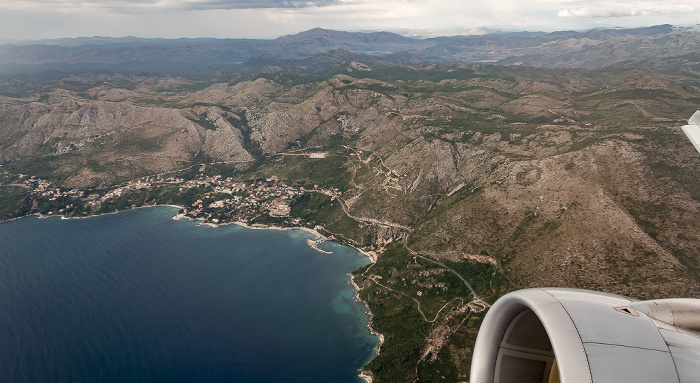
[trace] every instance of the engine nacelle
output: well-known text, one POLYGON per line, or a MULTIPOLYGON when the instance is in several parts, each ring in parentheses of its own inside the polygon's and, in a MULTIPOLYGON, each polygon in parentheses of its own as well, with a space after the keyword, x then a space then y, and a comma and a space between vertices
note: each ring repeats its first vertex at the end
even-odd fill
POLYGON ((486 316, 477 337, 471 368, 470 383, 535 383, 562 382, 566 383, 641 382, 700 382, 700 333, 694 332, 700 329, 700 299, 676 299, 645 301, 636 301, 618 295, 575 289, 548 288, 521 290, 505 295, 495 303, 486 316))

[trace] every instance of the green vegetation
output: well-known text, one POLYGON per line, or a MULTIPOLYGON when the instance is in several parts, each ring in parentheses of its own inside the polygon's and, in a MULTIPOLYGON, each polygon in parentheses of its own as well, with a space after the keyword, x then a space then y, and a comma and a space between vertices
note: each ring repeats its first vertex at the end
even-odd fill
MULTIPOLYGON (((463 306, 474 298, 462 281, 455 275, 441 266, 413 256, 399 243, 392 243, 374 264, 353 272, 356 283, 361 286, 360 297, 368 304, 373 315, 373 328, 383 335, 385 340, 381 353, 365 367, 381 382, 402 382, 415 380, 432 381, 437 377, 439 381, 457 381, 468 377, 469 358, 483 314, 475 312, 463 306), (435 337, 440 332, 447 334, 438 341, 441 346, 429 353, 425 338, 435 337)), ((507 291, 509 286, 492 265, 465 261, 446 263, 470 281, 479 294, 492 299, 507 291)))
MULTIPOLYGON (((352 272, 356 282, 362 288, 359 294, 361 299, 368 304, 372 313, 372 325, 375 330, 384 335, 384 343, 381 353, 366 366, 379 381, 394 382, 412 381, 416 378, 415 371, 423 345, 423 340, 428 334, 432 326, 424 320, 416 308, 416 304, 409 298, 383 288, 371 281, 365 275, 369 276, 373 274, 386 274, 392 278, 393 284, 400 283, 398 278, 405 279, 398 269, 404 269, 408 260, 412 258, 408 252, 399 244, 388 247, 378 262, 365 268, 352 272)), ((405 285, 402 280, 401 285, 405 285)))
POLYGON ((88 215, 89 212, 79 199, 68 196, 61 196, 54 198, 42 197, 38 199, 38 213, 45 215, 54 214, 68 216, 81 216, 88 215))
POLYGON ((244 148, 255 158, 260 160, 263 156, 263 152, 260 144, 256 141, 252 140, 251 135, 251 130, 249 126, 246 114, 244 110, 234 112, 239 117, 240 123, 235 122, 230 120, 228 121, 234 126, 239 127, 240 130, 244 138, 243 144, 244 148))
POLYGON ((326 230, 337 235, 342 239, 346 240, 357 246, 369 246, 372 244, 371 237, 371 227, 360 223, 349 217, 344 213, 339 201, 321 193, 306 194, 296 199, 290 204, 291 212, 291 216, 302 218, 305 222, 316 222, 322 224, 326 230))
POLYGON ((211 121, 205 116, 199 116, 199 118, 190 117, 189 119, 196 124, 197 124, 202 127, 209 130, 215 131, 218 129, 215 124, 211 121))
POLYGON ((307 185, 309 187, 316 185, 327 187, 336 188, 342 191, 348 190, 348 186, 347 181, 350 177, 350 173, 346 165, 347 161, 347 154, 336 152, 329 152, 325 158, 317 159, 312 159, 299 155, 282 156, 270 161, 265 162, 259 168, 251 170, 247 172, 247 179, 254 179, 259 174, 265 175, 266 177, 274 175, 281 179, 293 184, 307 185))
POLYGON ((28 211, 27 207, 23 204, 30 191, 25 188, 16 186, 4 186, 0 185, 0 220, 8 217, 19 216, 28 211))
POLYGON ((5 165, 8 170, 15 174, 23 174, 51 180, 57 186, 62 185, 64 181, 76 172, 79 168, 78 162, 81 161, 78 157, 69 153, 61 156, 49 156, 25 157, 9 163, 5 165))
POLYGON ((50 157, 26 157, 5 165, 9 171, 15 174, 30 174, 37 177, 48 179, 55 179, 57 174, 58 167, 55 162, 56 158, 54 155, 50 157))
POLYGON ((149 152, 154 151, 162 147, 166 139, 166 138, 162 136, 150 137, 144 137, 133 136, 120 140, 114 144, 114 148, 118 150, 131 150, 139 152, 149 152))

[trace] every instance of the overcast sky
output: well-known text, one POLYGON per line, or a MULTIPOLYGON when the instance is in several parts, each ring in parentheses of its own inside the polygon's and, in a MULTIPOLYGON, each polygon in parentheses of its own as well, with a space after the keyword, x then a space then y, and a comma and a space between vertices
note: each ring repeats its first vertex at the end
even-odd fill
POLYGON ((295 0, 96 0, 0 0, 0 41, 83 36, 110 36, 165 37, 270 38, 296 33, 316 27, 349 31, 391 31, 411 36, 466 34, 480 28, 511 30, 546 31, 570 29, 580 30, 601 27, 635 27, 668 24, 687 26, 700 24, 700 0, 641 1, 629 0, 330 0, 299 1, 295 0))

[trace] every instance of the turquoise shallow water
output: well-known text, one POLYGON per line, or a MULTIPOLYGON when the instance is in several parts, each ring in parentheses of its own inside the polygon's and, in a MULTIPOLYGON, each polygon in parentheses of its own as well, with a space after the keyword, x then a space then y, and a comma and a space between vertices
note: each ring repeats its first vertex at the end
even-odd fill
POLYGON ((359 382, 358 370, 371 356, 378 339, 369 333, 363 304, 353 301, 354 291, 348 283, 347 273, 369 262, 353 248, 326 242, 319 246, 335 253, 327 256, 311 249, 304 240, 313 236, 301 230, 252 230, 233 225, 217 227, 197 226, 197 222, 171 219, 177 210, 169 207, 156 207, 79 220, 30 217, 0 224, 0 382, 359 382))

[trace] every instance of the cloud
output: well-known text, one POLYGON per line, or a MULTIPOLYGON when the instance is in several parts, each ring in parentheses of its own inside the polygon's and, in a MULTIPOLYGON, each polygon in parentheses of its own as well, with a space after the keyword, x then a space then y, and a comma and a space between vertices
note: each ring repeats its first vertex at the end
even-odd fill
POLYGON ((54 12, 58 14, 62 14, 74 12, 90 12, 110 10, 120 12, 128 12, 160 7, 172 2, 171 0, 86 0, 79 1, 68 0, 0 0, 0 9, 35 12, 54 12))
POLYGON ((607 27, 634 27, 664 24, 697 24, 700 19, 700 5, 697 0, 474 0, 467 1, 442 0, 0 0, 0 36, 16 39, 89 36, 187 37, 273 38, 317 27, 351 31, 371 31, 384 30, 423 35, 422 31, 441 34, 464 33, 475 28, 487 28, 505 30, 529 30, 550 31, 568 29, 578 30, 607 27))
POLYGON ((570 18, 598 18, 636 16, 641 16, 648 15, 648 12, 632 9, 627 10, 621 9, 604 9, 582 8, 576 9, 566 9, 558 12, 558 17, 570 18))
POLYGON ((680 12, 694 12, 695 8, 691 3, 683 2, 654 2, 646 1, 642 2, 636 1, 626 2, 608 4, 597 7, 586 6, 577 8, 571 8, 560 10, 557 15, 561 18, 601 18, 624 17, 630 17, 649 16, 657 14, 680 12))
POLYGON ((199 10, 222 10, 245 9, 286 9, 316 7, 321 7, 340 4, 349 0, 336 0, 81 0, 77 1, 73 0, 0 0, 0 8, 30 11, 53 11, 62 12, 85 11, 106 11, 118 13, 132 13, 153 10, 159 11, 178 10, 184 11, 199 10))
POLYGON ((200 0, 192 0, 186 1, 180 4, 182 8, 190 10, 206 10, 219 9, 223 10, 240 9, 277 9, 296 8, 319 7, 341 4, 340 0, 314 0, 310 1, 304 0, 200 0))

